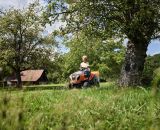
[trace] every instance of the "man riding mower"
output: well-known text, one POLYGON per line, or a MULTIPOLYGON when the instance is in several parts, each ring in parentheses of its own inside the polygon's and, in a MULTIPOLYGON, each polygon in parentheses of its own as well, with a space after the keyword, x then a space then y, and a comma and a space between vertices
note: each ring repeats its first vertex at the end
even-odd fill
POLYGON ((68 87, 71 88, 85 88, 93 86, 95 86, 99 87, 99 73, 98 71, 94 72, 91 72, 89 66, 88 62, 87 61, 87 56, 83 56, 82 59, 83 61, 80 66, 80 71, 78 71, 74 73, 69 76, 69 82, 68 87))

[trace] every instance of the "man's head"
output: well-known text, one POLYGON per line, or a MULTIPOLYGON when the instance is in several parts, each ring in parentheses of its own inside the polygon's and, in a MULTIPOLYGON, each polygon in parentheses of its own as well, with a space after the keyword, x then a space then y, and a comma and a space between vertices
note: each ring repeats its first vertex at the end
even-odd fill
POLYGON ((85 55, 83 56, 82 57, 82 61, 86 63, 88 61, 88 57, 85 55))

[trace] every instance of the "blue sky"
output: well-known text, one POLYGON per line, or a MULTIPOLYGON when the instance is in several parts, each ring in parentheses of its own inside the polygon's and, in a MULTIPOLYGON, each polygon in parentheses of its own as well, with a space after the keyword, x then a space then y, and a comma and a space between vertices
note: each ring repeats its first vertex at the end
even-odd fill
POLYGON ((160 53, 160 40, 153 40, 152 42, 151 40, 150 46, 149 44, 147 54, 152 55, 160 53))
MULTIPOLYGON (((34 0, 0 0, 0 8, 8 8, 12 6, 16 8, 23 8, 25 7, 30 3, 34 2, 34 0)), ((160 40, 153 40, 148 47, 147 55, 148 53, 148 55, 152 55, 160 53, 160 40)), ((46 30, 45 34, 46 33, 51 33, 53 30, 58 29, 59 29, 59 27, 63 24, 65 23, 57 22, 52 26, 47 25, 46 30)), ((41 4, 44 4, 44 1, 43 0, 39 0, 41 4)))

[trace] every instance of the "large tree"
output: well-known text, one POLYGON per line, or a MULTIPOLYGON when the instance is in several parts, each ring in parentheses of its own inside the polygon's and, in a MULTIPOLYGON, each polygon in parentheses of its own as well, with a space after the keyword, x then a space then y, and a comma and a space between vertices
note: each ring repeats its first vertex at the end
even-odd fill
MULTIPOLYGON (((17 87, 21 87, 22 85, 20 72, 25 69, 30 68, 34 68, 30 66, 32 65, 36 65, 37 58, 38 59, 47 59, 50 55, 48 56, 49 53, 51 53, 52 49, 51 43, 54 43, 53 37, 46 37, 43 35, 44 27, 41 23, 42 23, 42 19, 40 15, 41 8, 38 7, 38 3, 33 3, 35 4, 30 4, 28 8, 22 10, 18 9, 11 8, 8 10, 1 11, 0 16, 0 61, 3 66, 5 65, 10 67, 16 74, 17 80, 17 87), (34 61, 34 64, 30 64, 33 63, 34 61)), ((38 60, 41 61, 43 60, 38 60)))
POLYGON ((120 86, 135 86, 140 84, 145 61, 147 48, 151 40, 151 39, 158 38, 159 33, 160 29, 160 0, 58 0, 58 2, 54 0, 49 0, 49 9, 52 14, 51 16, 55 19, 57 15, 67 22, 67 31, 72 32, 76 32, 82 29, 88 35, 96 37, 100 37, 106 39, 109 37, 120 38, 126 38, 130 40, 127 45, 127 49, 124 64, 121 71, 120 81, 119 82, 120 86))

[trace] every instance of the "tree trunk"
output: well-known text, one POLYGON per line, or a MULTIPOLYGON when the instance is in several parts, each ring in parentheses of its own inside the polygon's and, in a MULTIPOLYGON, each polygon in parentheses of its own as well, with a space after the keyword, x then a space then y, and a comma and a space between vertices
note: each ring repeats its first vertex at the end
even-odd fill
POLYGON ((146 53, 148 45, 147 43, 140 43, 134 44, 133 42, 129 41, 127 45, 127 50, 124 63, 122 67, 121 72, 119 83, 119 85, 123 87, 132 86, 137 86, 141 84, 141 77, 143 72, 145 60, 146 56, 147 56, 146 53))
POLYGON ((21 77, 20 70, 19 68, 16 72, 16 74, 17 82, 16 87, 21 88, 22 88, 22 84, 21 77))

